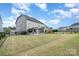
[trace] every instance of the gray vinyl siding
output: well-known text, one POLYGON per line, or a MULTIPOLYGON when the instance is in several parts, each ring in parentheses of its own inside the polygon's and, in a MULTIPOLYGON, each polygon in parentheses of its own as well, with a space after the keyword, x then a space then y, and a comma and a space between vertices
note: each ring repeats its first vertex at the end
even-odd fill
POLYGON ((39 23, 27 20, 27 29, 35 27, 42 28, 40 27, 44 27, 44 25, 39 23))
POLYGON ((23 16, 19 18, 16 24, 16 30, 17 32, 26 31, 26 21, 25 16, 24 18, 23 16))

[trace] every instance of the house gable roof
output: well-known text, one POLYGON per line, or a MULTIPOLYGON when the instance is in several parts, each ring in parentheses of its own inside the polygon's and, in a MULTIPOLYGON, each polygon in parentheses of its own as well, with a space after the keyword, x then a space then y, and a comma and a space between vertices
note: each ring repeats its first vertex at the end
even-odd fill
MULTIPOLYGON (((28 19, 26 20, 28 20, 39 23, 45 25, 45 24, 38 20, 32 17, 22 14, 18 17, 17 18, 16 23, 14 24, 16 24, 19 18, 23 16, 26 18, 28 19)), ((46 24, 46 26, 47 26, 47 25, 46 24)))
POLYGON ((79 22, 73 24, 69 27, 76 26, 78 25, 79 27, 79 22))

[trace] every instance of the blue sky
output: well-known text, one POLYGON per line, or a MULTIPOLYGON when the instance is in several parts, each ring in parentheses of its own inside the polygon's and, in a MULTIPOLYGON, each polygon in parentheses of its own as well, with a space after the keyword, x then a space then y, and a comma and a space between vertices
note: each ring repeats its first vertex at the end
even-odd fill
POLYGON ((10 27, 8 26, 14 27, 15 25, 16 19, 19 15, 23 14, 33 17, 46 24, 47 26, 55 28, 61 27, 68 26, 74 23, 79 21, 79 4, 75 3, 77 4, 72 3, 74 4, 66 3, 25 3, 27 4, 23 3, 12 3, 14 4, 10 3, 0 3, 0 14, 2 18, 3 22, 3 27, 10 27))

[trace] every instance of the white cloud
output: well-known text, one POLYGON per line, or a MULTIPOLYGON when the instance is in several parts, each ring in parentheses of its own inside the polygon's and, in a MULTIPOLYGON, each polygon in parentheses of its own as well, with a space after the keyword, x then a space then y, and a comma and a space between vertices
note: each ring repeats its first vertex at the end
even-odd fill
POLYGON ((70 9, 70 11, 71 13, 75 14, 79 13, 79 9, 77 8, 74 8, 70 9))
POLYGON ((78 15, 73 18, 75 18, 75 22, 79 22, 79 15, 78 15))
POLYGON ((37 19, 48 26, 51 26, 49 25, 53 26, 54 25, 58 25, 60 22, 60 20, 58 19, 49 20, 41 19, 37 19))
POLYGON ((56 19, 60 19, 59 20, 70 18, 69 19, 73 17, 73 20, 74 18, 76 23, 76 21, 79 22, 79 8, 71 8, 67 11, 66 11, 62 9, 56 9, 52 11, 51 12, 53 16, 55 13, 56 19))
POLYGON ((67 12, 63 10, 57 10, 53 12, 57 12, 61 14, 61 15, 65 15, 67 12))
POLYGON ((3 20, 3 27, 11 27, 9 26, 14 27, 15 25, 15 21, 6 20, 8 21, 3 20))
POLYGON ((65 14, 65 11, 61 9, 59 9, 51 11, 51 13, 56 13, 65 14))
POLYGON ((17 17, 22 13, 25 13, 23 11, 19 10, 14 7, 13 6, 11 10, 12 16, 10 16, 8 17, 3 19, 3 27, 7 27, 11 26, 11 27, 15 26, 15 22, 17 17))
POLYGON ((62 18, 71 17, 72 13, 71 15, 71 12, 62 10, 63 9, 59 9, 51 11, 52 14, 54 14, 58 13, 60 15, 58 17, 62 18))
POLYGON ((34 4, 42 10, 47 12, 48 11, 47 6, 47 4, 43 3, 36 3, 38 4, 34 4))
POLYGON ((59 24, 60 20, 58 19, 52 19, 54 20, 49 20, 48 23, 51 24, 56 24, 54 25, 59 24))
POLYGON ((17 8, 12 7, 11 11, 13 16, 14 16, 18 17, 21 12, 22 11, 15 9, 17 8))
POLYGON ((65 7, 69 7, 70 8, 69 11, 70 12, 74 15, 79 13, 79 4, 75 3, 67 3, 66 2, 65 7))
POLYGON ((67 7, 70 9, 66 11, 67 10, 60 9, 56 9, 50 12, 53 14, 57 14, 55 15, 59 16, 60 19, 70 18, 73 17, 74 18, 79 15, 79 4, 73 3, 66 3, 64 4, 66 8, 67 7))
POLYGON ((29 8, 31 4, 29 3, 16 3, 14 4, 13 5, 13 6, 11 10, 12 14, 14 17, 15 20, 19 15, 24 14, 27 12, 31 11, 29 8))
POLYGON ((40 21, 45 24, 45 23, 48 22, 43 19, 37 19, 40 21))
POLYGON ((11 4, 13 5, 12 10, 11 10, 13 15, 18 16, 21 14, 26 14, 24 13, 32 11, 28 8, 32 5, 29 3, 14 3, 16 4, 11 4))
POLYGON ((72 8, 77 6, 77 4, 73 3, 66 3, 65 6, 66 7, 72 8))
POLYGON ((21 10, 24 10, 28 12, 31 11, 29 7, 32 5, 29 3, 15 3, 17 4, 13 4, 13 6, 21 10))
POLYGON ((4 18, 3 21, 3 27, 10 27, 8 26, 14 27, 15 26, 15 22, 16 20, 11 16, 12 17, 4 18))
POLYGON ((79 15, 75 17, 78 21, 79 19, 79 15))

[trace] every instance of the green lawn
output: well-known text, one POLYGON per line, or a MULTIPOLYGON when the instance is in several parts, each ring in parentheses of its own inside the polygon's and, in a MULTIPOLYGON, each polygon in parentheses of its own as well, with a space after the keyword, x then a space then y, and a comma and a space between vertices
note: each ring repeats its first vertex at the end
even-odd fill
POLYGON ((46 56, 46 55, 50 56, 57 55, 79 55, 79 34, 42 34, 38 35, 22 35, 12 36, 8 37, 6 41, 5 41, 3 45, 0 49, 0 55, 41 55, 46 56))

